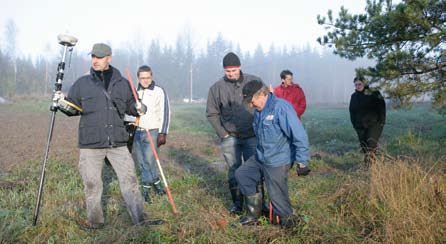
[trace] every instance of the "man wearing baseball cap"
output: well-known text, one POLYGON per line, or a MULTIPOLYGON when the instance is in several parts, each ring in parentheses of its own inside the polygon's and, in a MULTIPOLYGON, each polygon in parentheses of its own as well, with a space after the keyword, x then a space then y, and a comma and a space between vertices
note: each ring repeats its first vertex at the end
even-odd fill
MULTIPOLYGON (((112 58, 112 51, 109 45, 102 43, 93 44, 91 52, 91 68, 89 73, 77 79, 68 92, 66 100, 82 109, 77 112, 67 115, 80 115, 78 135, 78 145, 80 149, 80 153, 78 169, 83 180, 86 201, 87 215, 89 223, 87 229, 95 229, 103 227, 105 221, 103 212, 101 199, 103 189, 102 170, 106 159, 111 164, 118 178, 122 195, 129 211, 132 222, 136 225, 159 224, 162 220, 148 220, 144 211, 143 201, 139 188, 133 161, 127 147, 129 137, 124 124, 124 114, 137 116, 146 113, 146 106, 134 100, 128 81, 122 76, 119 70, 110 65, 112 58)), ((66 99, 61 92, 60 100, 66 99)))
POLYGON ((257 224, 262 210, 262 197, 256 187, 262 176, 264 177, 270 199, 272 203, 273 212, 274 216, 278 216, 279 224, 284 228, 291 229, 296 226, 298 219, 293 213, 288 192, 288 172, 294 163, 299 164, 306 165, 310 158, 308 138, 306 132, 296 114, 290 103, 285 100, 276 97, 262 81, 254 80, 246 84, 243 89, 242 93, 246 104, 255 109, 253 127, 257 140, 256 153, 235 171, 235 176, 237 181, 244 196, 247 210, 247 215, 241 217, 239 222, 243 225, 257 224))
MULTIPOLYGON (((256 80, 261 80, 259 77, 242 72, 240 68, 241 64, 239 57, 234 52, 230 52, 224 56, 223 61, 224 76, 222 77, 210 87, 208 95, 206 111, 208 119, 215 130, 221 141, 220 147, 226 162, 229 168, 228 173, 228 182, 233 202, 233 206, 230 210, 230 214, 239 214, 243 209, 243 198, 234 175, 236 169, 245 161, 255 153, 256 141, 252 125, 253 119, 253 109, 243 105, 242 89, 249 81, 256 80)), ((259 186, 264 185, 259 182, 259 186)))

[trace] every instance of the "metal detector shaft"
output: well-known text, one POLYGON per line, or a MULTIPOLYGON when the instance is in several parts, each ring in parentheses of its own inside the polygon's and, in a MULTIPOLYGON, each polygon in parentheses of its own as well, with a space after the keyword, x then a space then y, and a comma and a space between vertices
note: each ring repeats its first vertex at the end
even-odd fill
POLYGON ((164 184, 164 187, 167 193, 170 203, 172 207, 173 213, 177 213, 176 207, 172 196, 166 179, 162 168, 160 162, 158 155, 155 148, 153 140, 150 134, 149 130, 146 130, 146 133, 150 143, 151 147, 151 149, 155 157, 157 164, 158 167, 164 184))
MULTIPOLYGON (((53 102, 50 108, 51 112, 50 122, 47 139, 42 167, 40 180, 36 203, 33 216, 33 225, 35 226, 37 223, 41 202, 43 192, 43 188, 46 170, 46 166, 48 158, 50 144, 52 137, 55 119, 56 111, 57 113, 57 100, 55 99, 53 93, 53 102)), ((63 74, 65 67, 65 61, 67 52, 70 47, 76 45, 77 39, 73 37, 64 35, 58 36, 60 44, 64 45, 64 50, 63 54, 62 59, 58 66, 58 72, 56 80, 54 93, 61 90, 62 86, 63 74)))

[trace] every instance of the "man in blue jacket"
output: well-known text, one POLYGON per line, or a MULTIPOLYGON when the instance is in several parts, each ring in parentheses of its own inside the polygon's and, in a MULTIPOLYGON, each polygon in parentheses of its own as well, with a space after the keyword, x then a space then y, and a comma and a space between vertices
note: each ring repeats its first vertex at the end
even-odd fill
POLYGON ((235 175, 245 199, 248 212, 246 216, 242 216, 239 221, 242 225, 255 224, 260 216, 262 207, 261 197, 261 193, 255 189, 263 174, 272 204, 274 214, 280 217, 280 225, 285 228, 292 228, 296 223, 296 218, 293 214, 288 192, 288 171, 294 162, 304 168, 310 158, 308 138, 306 133, 291 104, 284 100, 276 97, 269 90, 261 81, 254 80, 246 84, 243 90, 244 101, 256 110, 254 116, 253 128, 257 139, 256 154, 238 168, 235 175))

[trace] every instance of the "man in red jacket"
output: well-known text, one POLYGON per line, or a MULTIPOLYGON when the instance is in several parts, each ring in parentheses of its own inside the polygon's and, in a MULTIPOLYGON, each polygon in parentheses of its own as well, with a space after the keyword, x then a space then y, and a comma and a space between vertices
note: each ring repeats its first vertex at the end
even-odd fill
POLYGON ((306 107, 306 99, 303 91, 301 87, 297 84, 293 84, 293 73, 288 70, 284 70, 280 73, 281 81, 281 85, 274 88, 273 93, 278 97, 286 100, 291 103, 293 107, 296 112, 299 119, 301 120, 301 117, 305 111, 306 107))

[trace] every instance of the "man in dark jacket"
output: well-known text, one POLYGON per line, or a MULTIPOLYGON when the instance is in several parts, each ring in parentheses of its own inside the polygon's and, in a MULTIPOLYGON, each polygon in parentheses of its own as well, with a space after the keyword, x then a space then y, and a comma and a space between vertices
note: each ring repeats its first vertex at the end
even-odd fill
POLYGON ((240 68, 241 64, 237 55, 231 52, 223 57, 223 65, 225 76, 219 79, 215 84, 210 87, 208 96, 206 109, 207 117, 217 134, 221 140, 220 146, 227 164, 229 168, 228 173, 228 181, 234 206, 229 210, 232 214, 241 212, 243 205, 241 193, 234 175, 236 169, 242 164, 242 160, 246 161, 250 157, 255 153, 256 140, 252 126, 253 118, 253 109, 247 108, 243 103, 242 90, 246 83, 252 80, 261 80, 260 78, 249 74, 243 73, 240 68))
POLYGON ((355 92, 352 94, 349 107, 351 122, 358 136, 362 150, 365 155, 364 161, 368 166, 374 158, 379 139, 383 130, 386 118, 386 107, 384 99, 380 92, 377 90, 369 88, 367 82, 361 78, 358 77, 354 78, 355 92))
MULTIPOLYGON (((132 115, 145 114, 146 107, 139 102, 135 102, 128 81, 121 76, 120 72, 109 64, 112 59, 112 51, 108 45, 99 42, 93 46, 91 53, 91 66, 90 73, 79 78, 70 89, 66 101, 80 109, 72 113, 62 110, 69 115, 81 115, 78 134, 80 152, 79 171, 84 183, 86 198, 87 215, 90 229, 101 228, 104 224, 104 218, 101 203, 101 198, 103 189, 102 174, 102 169, 106 158, 110 163, 118 178, 122 195, 127 205, 132 220, 135 225, 156 224, 162 222, 157 220, 153 221, 146 220, 143 210, 143 200, 140 192, 132 158, 127 148, 127 143, 129 135, 125 128, 123 117, 125 113, 132 115)), ((63 94, 59 94, 61 100, 65 100, 63 94)))

